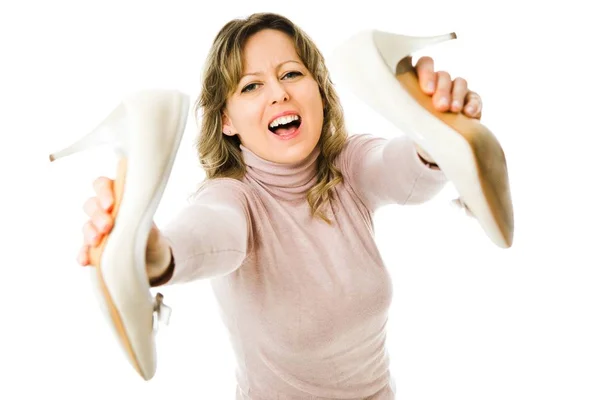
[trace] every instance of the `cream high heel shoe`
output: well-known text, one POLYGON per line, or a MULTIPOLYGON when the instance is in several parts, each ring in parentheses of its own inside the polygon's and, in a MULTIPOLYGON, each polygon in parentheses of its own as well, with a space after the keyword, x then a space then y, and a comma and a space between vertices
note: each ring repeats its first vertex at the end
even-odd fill
POLYGON ((493 243, 502 248, 508 248, 512 246, 514 228, 512 203, 506 161, 502 147, 494 135, 477 120, 449 112, 443 113, 434 109, 432 99, 420 89, 417 76, 412 64, 411 54, 428 46, 456 38, 455 33, 426 37, 415 37, 373 30, 367 30, 358 33, 335 49, 330 60, 332 69, 348 86, 353 93, 408 135, 418 145, 433 158, 457 190, 462 201, 493 243))
POLYGON ((60 151, 49 155, 52 161, 99 144, 112 144, 120 159, 115 184, 115 203, 112 214, 115 219, 113 228, 98 247, 91 250, 91 264, 95 266, 93 274, 101 305, 116 334, 129 362, 144 380, 149 380, 154 376, 156 369, 155 335, 158 329, 158 322, 167 323, 171 309, 162 302, 163 297, 159 292, 154 299, 151 294, 145 259, 146 246, 154 215, 170 175, 187 121, 189 102, 188 96, 174 90, 146 90, 130 95, 120 103, 102 123, 80 140, 60 151))

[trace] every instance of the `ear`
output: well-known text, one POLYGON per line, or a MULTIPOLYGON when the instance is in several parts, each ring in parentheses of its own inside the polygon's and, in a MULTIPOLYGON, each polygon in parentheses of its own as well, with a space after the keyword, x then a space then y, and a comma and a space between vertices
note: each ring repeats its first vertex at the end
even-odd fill
POLYGON ((226 115, 226 111, 222 111, 222 121, 223 133, 228 136, 235 136, 235 131, 236 131, 231 120, 227 114, 226 115))

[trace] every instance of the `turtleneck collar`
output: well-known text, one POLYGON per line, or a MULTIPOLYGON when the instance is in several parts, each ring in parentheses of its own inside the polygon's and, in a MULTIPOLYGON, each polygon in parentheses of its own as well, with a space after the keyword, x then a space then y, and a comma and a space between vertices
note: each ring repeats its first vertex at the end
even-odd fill
POLYGON ((305 159, 299 162, 291 164, 276 163, 263 159, 244 146, 240 145, 244 162, 246 166, 246 175, 249 179, 254 181, 274 196, 286 200, 295 200, 305 198, 307 192, 317 181, 317 160, 320 153, 320 149, 318 145, 315 148, 305 159))

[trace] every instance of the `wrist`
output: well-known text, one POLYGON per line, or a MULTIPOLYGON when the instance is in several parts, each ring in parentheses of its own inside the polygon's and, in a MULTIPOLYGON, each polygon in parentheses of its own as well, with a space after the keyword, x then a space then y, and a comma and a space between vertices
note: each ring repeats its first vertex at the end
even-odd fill
POLYGON ((147 273, 149 281, 150 286, 154 287, 162 285, 168 282, 171 278, 173 276, 175 265, 174 257, 171 249, 169 246, 167 262, 154 265, 154 266, 147 265, 147 273))
POLYGON ((160 236, 155 244, 149 246, 146 255, 146 270, 149 278, 154 279, 163 275, 170 265, 173 257, 171 249, 167 241, 161 236, 160 236))

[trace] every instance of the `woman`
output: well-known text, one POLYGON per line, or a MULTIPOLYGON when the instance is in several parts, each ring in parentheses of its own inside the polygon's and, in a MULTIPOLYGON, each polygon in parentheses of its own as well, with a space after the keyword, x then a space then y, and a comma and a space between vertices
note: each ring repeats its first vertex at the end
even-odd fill
MULTIPOLYGON (((203 112, 197 152, 208 177, 191 202, 164 230, 153 229, 147 245, 148 276, 153 286, 210 278, 237 356, 237 399, 394 399, 394 392, 385 345, 387 313, 392 293, 391 282, 372 235, 372 215, 382 205, 423 203, 439 192, 447 181, 442 171, 404 136, 388 140, 368 135, 347 136, 341 107, 320 51, 305 33, 285 17, 266 13, 227 23, 217 35, 207 61, 202 90, 197 105, 203 112)), ((434 72, 432 59, 423 57, 416 64, 420 83, 438 109, 480 118, 481 100, 469 90, 464 79, 451 80, 447 72, 434 72)), ((96 245, 111 230, 112 180, 100 177, 94 184, 97 196, 87 201, 84 207, 91 219, 84 226, 85 244, 78 258, 81 265, 89 265, 88 247, 96 245)))

